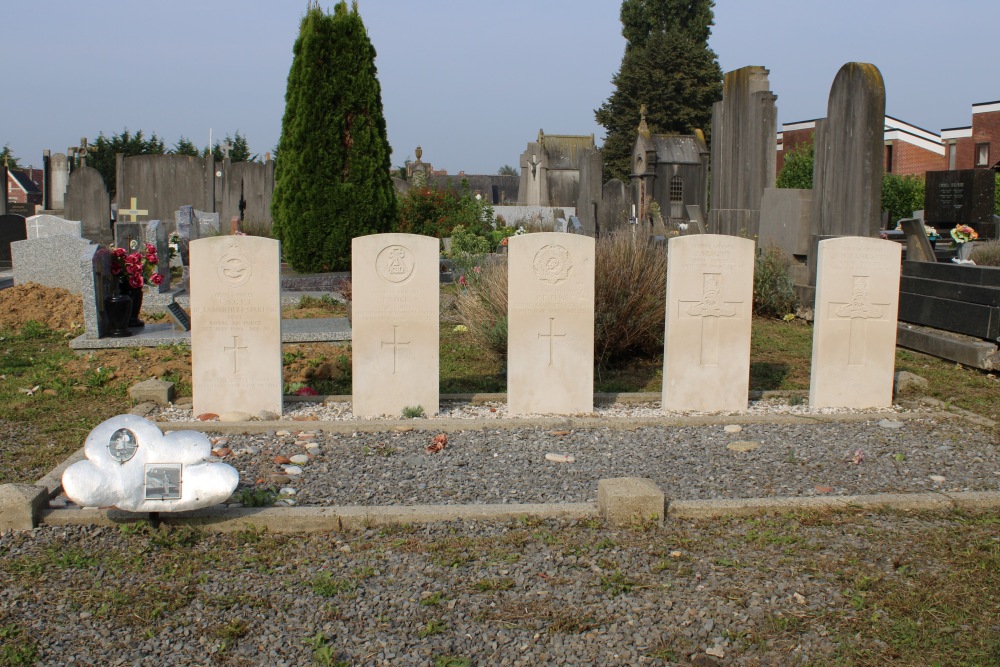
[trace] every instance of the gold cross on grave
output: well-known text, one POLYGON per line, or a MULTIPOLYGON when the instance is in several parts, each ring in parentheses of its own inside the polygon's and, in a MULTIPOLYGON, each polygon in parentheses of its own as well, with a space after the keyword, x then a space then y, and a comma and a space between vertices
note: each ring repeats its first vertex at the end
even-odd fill
POLYGON ((240 350, 246 350, 247 346, 244 345, 240 346, 238 341, 239 337, 238 335, 233 335, 234 341, 233 346, 229 347, 224 347, 224 351, 227 352, 232 351, 234 355, 234 374, 238 374, 238 354, 240 350))
POLYGON ((397 354, 399 346, 406 347, 411 343, 409 341, 403 342, 397 341, 397 325, 393 325, 393 341, 381 341, 381 346, 384 347, 389 346, 393 348, 393 369, 392 373, 395 374, 397 369, 397 354))
POLYGON ((866 348, 867 320, 882 320, 888 303, 874 303, 869 294, 871 283, 871 276, 852 276, 852 300, 848 303, 840 302, 830 302, 830 319, 835 320, 850 319, 850 331, 848 349, 848 366, 861 366, 865 364, 866 348))
POLYGON ((548 338, 549 350, 549 360, 548 365, 553 366, 553 345, 555 337, 566 337, 567 333, 559 334, 553 333, 554 317, 549 317, 549 334, 538 333, 538 338, 548 338))
POLYGON ((720 319, 736 317, 743 301, 722 302, 721 293, 722 274, 706 273, 703 276, 703 296, 701 301, 679 301, 680 317, 686 316, 700 319, 701 328, 700 343, 700 366, 717 366, 719 362, 720 319))
POLYGON ((130 209, 120 210, 119 214, 123 216, 128 216, 131 218, 130 222, 137 222, 137 217, 140 215, 148 215, 148 210, 141 210, 137 209, 137 198, 133 197, 130 203, 130 209))

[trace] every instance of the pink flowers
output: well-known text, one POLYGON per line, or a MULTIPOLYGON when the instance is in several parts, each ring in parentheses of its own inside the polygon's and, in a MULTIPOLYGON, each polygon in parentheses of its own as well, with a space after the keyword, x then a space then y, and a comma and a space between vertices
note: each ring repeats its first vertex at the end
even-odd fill
POLYGON ((127 281, 130 287, 134 289, 142 288, 147 279, 155 285, 163 283, 163 276, 154 271, 158 263, 158 258, 155 245, 147 242, 141 251, 137 249, 129 254, 125 248, 112 248, 112 274, 120 277, 127 281))

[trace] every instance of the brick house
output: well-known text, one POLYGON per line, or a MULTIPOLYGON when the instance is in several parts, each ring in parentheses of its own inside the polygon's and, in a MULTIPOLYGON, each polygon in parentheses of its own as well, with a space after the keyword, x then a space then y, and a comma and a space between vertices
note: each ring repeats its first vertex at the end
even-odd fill
POLYGON ((7 172, 7 201, 12 203, 25 204, 42 204, 43 193, 41 185, 43 174, 43 170, 34 168, 20 169, 9 168, 7 172))
POLYGON ((980 168, 1000 171, 1000 101, 972 104, 972 125, 942 129, 942 138, 946 149, 944 169, 967 169, 980 168))
MULTIPOLYGON (((883 165, 884 172, 902 175, 923 175, 926 171, 946 169, 945 147, 941 136, 891 116, 885 115, 883 165)), ((784 153, 793 151, 802 144, 811 144, 817 120, 808 120, 782 124, 782 131, 777 134, 777 152, 776 167, 779 174, 784 162, 784 153)))

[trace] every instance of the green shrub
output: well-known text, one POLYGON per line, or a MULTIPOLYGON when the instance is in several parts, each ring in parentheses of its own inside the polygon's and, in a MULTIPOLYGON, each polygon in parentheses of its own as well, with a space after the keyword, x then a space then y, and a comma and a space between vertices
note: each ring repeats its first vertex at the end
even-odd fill
POLYGON ((812 139, 808 143, 800 144, 790 152, 785 154, 783 166, 776 179, 776 188, 812 189, 813 185, 814 157, 814 149, 812 139))
POLYGON ((883 176, 881 200, 882 210, 889 212, 890 219, 889 227, 893 228, 900 219, 910 217, 913 211, 923 208, 924 202, 925 183, 922 177, 911 175, 903 176, 887 173, 883 176))
MULTIPOLYGON (((603 364, 627 354, 654 354, 662 350, 664 330, 666 271, 666 249, 643 240, 632 240, 631 230, 622 230, 597 239, 596 248, 595 275, 595 362, 603 364)), ((468 328, 471 339, 484 350, 505 359, 507 351, 507 271, 506 256, 499 261, 489 262, 482 266, 477 279, 468 281, 456 297, 455 305, 459 321, 468 328)))
POLYGON ((496 223, 492 205, 484 198, 477 199, 470 190, 467 182, 463 181, 461 193, 450 189, 436 189, 428 187, 411 188, 400 200, 400 215, 396 231, 404 233, 420 234, 440 238, 454 236, 455 227, 462 226, 468 233, 483 237, 491 236, 496 223))
POLYGON ((788 272, 789 262, 781 250, 773 246, 759 251, 755 261, 753 292, 753 313, 759 316, 781 318, 794 311, 796 300, 793 284, 788 272))
POLYGON ((481 255, 490 253, 495 250, 490 238, 477 234, 470 230, 466 229, 464 225, 459 224, 452 229, 451 234, 451 249, 450 254, 453 256, 464 254, 469 255, 481 255))
POLYGON ((989 241, 985 242, 977 242, 974 246, 970 258, 975 264, 981 266, 1000 267, 1000 241, 989 241))

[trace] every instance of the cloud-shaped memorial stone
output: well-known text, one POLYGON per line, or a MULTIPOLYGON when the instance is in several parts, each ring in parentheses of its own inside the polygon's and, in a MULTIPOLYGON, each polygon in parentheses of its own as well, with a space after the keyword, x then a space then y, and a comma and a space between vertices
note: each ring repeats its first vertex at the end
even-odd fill
POLYGON ((63 489, 68 497, 80 506, 112 507, 137 512, 166 512, 192 510, 217 504, 229 498, 239 482, 239 471, 227 464, 205 460, 211 456, 211 445, 206 435, 195 431, 179 431, 163 434, 153 423, 134 415, 120 415, 103 422, 89 433, 84 449, 86 459, 67 467, 62 479, 63 489))

